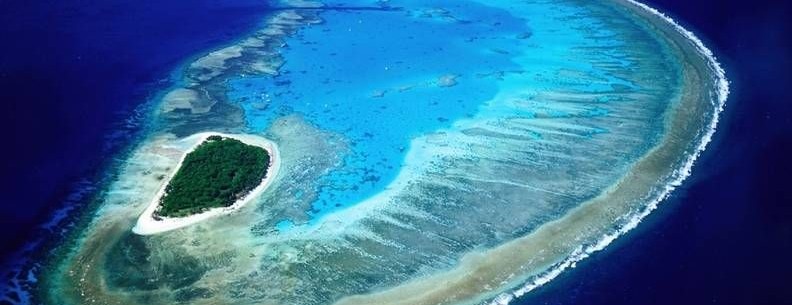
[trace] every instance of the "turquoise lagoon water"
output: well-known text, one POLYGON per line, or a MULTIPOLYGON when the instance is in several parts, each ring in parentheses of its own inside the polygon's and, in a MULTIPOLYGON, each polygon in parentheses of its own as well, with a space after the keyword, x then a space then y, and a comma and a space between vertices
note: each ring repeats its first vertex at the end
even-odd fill
MULTIPOLYGON (((320 178, 317 197, 306 214, 313 220, 362 201, 384 190, 399 173, 412 140, 425 134, 451 128, 460 119, 483 121, 509 117, 579 119, 604 117, 624 102, 618 90, 641 90, 630 79, 598 68, 592 61, 614 68, 630 69, 636 65, 620 48, 626 46, 625 40, 605 27, 592 28, 604 21, 575 15, 585 13, 583 9, 532 3, 514 6, 488 6, 484 3, 452 1, 393 1, 381 10, 329 10, 321 14, 322 24, 309 26, 287 40, 280 52, 286 61, 277 77, 242 77, 231 80, 229 98, 243 107, 250 132, 264 132, 277 117, 298 114, 317 127, 343 136, 352 148, 343 156, 343 163, 320 178), (590 95, 572 103, 554 103, 537 98, 543 92, 559 88, 570 93, 585 92, 590 95), (596 48, 598 53, 577 57, 588 46, 596 48), (558 18, 573 18, 568 26, 558 27, 558 18), (512 100, 506 102, 504 96, 520 100, 518 105, 512 100)), ((607 123, 594 120, 576 128, 582 142, 596 134, 610 132, 607 123)), ((661 131, 661 120, 655 120, 635 131, 651 136, 661 131)), ((624 165, 642 153, 651 141, 638 146, 621 160, 624 165)), ((547 130, 535 128, 522 131, 535 140, 542 140, 547 130)), ((665 104, 645 105, 645 112, 660 116, 665 104)), ((367 0, 359 3, 326 4, 330 7, 346 5, 350 7, 372 5, 367 0)), ((293 220, 286 219, 278 226, 280 230, 290 228, 293 220)))

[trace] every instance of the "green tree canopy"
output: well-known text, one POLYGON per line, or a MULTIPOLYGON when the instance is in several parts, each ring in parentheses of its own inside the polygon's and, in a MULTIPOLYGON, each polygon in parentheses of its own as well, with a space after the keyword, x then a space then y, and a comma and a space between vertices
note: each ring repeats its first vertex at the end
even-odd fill
POLYGON ((160 199, 160 207, 156 215, 168 217, 181 217, 202 212, 211 208, 229 206, 246 195, 258 185, 266 175, 270 162, 270 157, 267 151, 260 147, 246 144, 238 140, 215 135, 209 137, 194 150, 187 154, 181 166, 166 187, 164 196, 160 199))

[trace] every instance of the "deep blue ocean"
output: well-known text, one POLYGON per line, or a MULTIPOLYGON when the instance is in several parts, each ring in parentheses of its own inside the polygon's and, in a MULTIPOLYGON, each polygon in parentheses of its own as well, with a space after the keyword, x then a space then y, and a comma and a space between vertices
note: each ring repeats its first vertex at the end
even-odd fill
MULTIPOLYGON (((782 1, 688 1, 654 0, 651 5, 677 18, 681 23, 698 34, 719 57, 733 83, 733 91, 713 142, 698 162, 691 177, 638 228, 553 281, 523 298, 520 304, 792 304, 792 290, 788 286, 792 265, 792 189, 788 175, 792 170, 792 96, 787 85, 792 84, 792 21, 792 4, 782 1)), ((104 167, 127 148, 142 129, 146 103, 157 91, 170 85, 170 73, 191 57, 233 40, 256 28, 268 9, 265 0, 136 1, 124 0, 97 1, 69 0, 36 2, 0 0, 0 126, 6 135, 0 153, 0 261, 38 233, 37 227, 81 189, 92 189, 104 167)))
POLYGON ((170 85, 170 73, 191 57, 232 41, 258 27, 267 11, 267 2, 258 0, 138 1, 121 0, 10 1, 2 0, 0 6, 0 127, 6 133, 0 154, 0 257, 6 257, 37 232, 36 227, 52 217, 53 210, 90 196, 108 162, 128 147, 145 120, 145 105, 157 91, 170 85))

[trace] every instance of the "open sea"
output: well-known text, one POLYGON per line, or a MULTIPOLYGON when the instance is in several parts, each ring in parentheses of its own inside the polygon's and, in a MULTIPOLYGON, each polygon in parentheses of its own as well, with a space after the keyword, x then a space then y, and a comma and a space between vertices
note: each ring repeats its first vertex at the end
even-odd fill
MULTIPOLYGON (((646 2, 668 14, 701 37, 718 56, 732 82, 732 91, 714 140, 696 164, 693 175, 638 228, 552 281, 514 303, 528 304, 792 304, 792 291, 788 284, 792 266, 792 190, 789 175, 792 170, 792 104, 788 86, 792 81, 792 21, 792 4, 782 1, 681 1, 659 0, 646 2)), ((273 9, 263 0, 132 1, 126 0, 94 1, 70 0, 39 2, 0 0, 0 126, 6 133, 0 152, 0 267, 16 259, 26 243, 47 236, 57 236, 58 225, 47 226, 55 214, 70 218, 100 187, 106 169, 146 133, 150 103, 163 89, 174 85, 173 70, 196 57, 240 38, 259 27, 263 17, 273 9)), ((357 164, 353 153, 347 161, 352 171, 373 168, 375 174, 350 199, 333 190, 324 190, 311 215, 319 218, 336 201, 356 201, 371 195, 394 177, 397 171, 374 164, 357 164)), ((415 128, 415 133, 443 127, 448 121, 469 115, 463 97, 475 99, 490 92, 467 92, 457 86, 458 104, 424 113, 426 125, 406 124, 399 128, 415 128)), ((229 97, 246 95, 246 85, 275 91, 280 84, 247 79, 234 81, 229 97)), ((314 118, 326 129, 339 131, 354 127, 349 120, 333 121, 334 113, 314 118)), ((311 79, 285 77, 295 91, 310 92, 309 85, 327 76, 316 72, 311 79)), ((288 62, 285 68, 295 71, 321 65, 321 59, 306 53, 303 61, 288 62)), ((399 158, 403 148, 397 145, 381 152, 380 159, 399 158)), ((261 131, 271 118, 251 116, 250 129, 261 131)), ((387 146, 405 139, 386 134, 372 143, 387 146)), ((438 58, 429 62, 438 70, 455 65, 454 60, 438 58)), ((358 150, 365 152, 368 134, 360 133, 358 150)), ((405 122, 378 122, 357 124, 397 126, 405 122)), ((306 39, 327 34, 317 31, 305 31, 306 39)), ((290 111, 320 106, 292 104, 290 111)), ((368 38, 385 41, 394 32, 368 38)), ((344 182, 343 173, 325 178, 344 182)), ((350 74, 362 67, 349 66, 350 74)), ((269 108, 287 107, 275 102, 269 108)), ((404 51, 402 56, 421 56, 404 51)), ((409 94, 432 94, 416 90, 409 94)))
POLYGON ((51 220, 54 210, 88 199, 109 162, 129 147, 144 126, 148 109, 146 105, 158 91, 171 85, 171 72, 193 56, 234 40, 259 26, 267 9, 267 2, 250 0, 221 1, 217 0, 144 2, 120 0, 102 1, 67 0, 42 2, 0 1, 0 39, 3 43, 0 59, 0 96, 2 107, 0 125, 7 133, 0 165, 0 232, 2 247, 1 257, 7 257, 35 235, 39 225, 51 220))

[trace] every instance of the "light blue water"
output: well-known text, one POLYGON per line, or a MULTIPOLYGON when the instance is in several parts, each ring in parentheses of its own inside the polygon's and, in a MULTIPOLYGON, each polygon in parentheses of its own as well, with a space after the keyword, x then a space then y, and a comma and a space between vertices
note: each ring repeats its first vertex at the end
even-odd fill
POLYGON ((288 46, 282 52, 287 61, 277 78, 241 78, 232 82, 231 99, 242 102, 249 127, 254 131, 264 131, 275 118, 292 113, 298 113, 320 128, 342 134, 351 144, 351 153, 345 157, 343 166, 323 177, 318 198, 309 214, 318 217, 337 209, 360 201, 382 190, 397 175, 411 138, 446 127, 458 119, 473 116, 480 104, 492 98, 497 92, 496 79, 480 76, 493 71, 507 71, 521 68, 510 59, 520 45, 509 44, 502 36, 514 37, 530 31, 523 22, 504 11, 478 5, 454 6, 449 2, 444 6, 457 18, 471 21, 462 23, 454 22, 443 16, 416 15, 399 11, 329 11, 321 15, 327 22, 306 29, 288 41, 288 46), (455 74, 458 85, 440 86, 440 77, 455 74), (491 40, 484 49, 478 40, 491 40))

